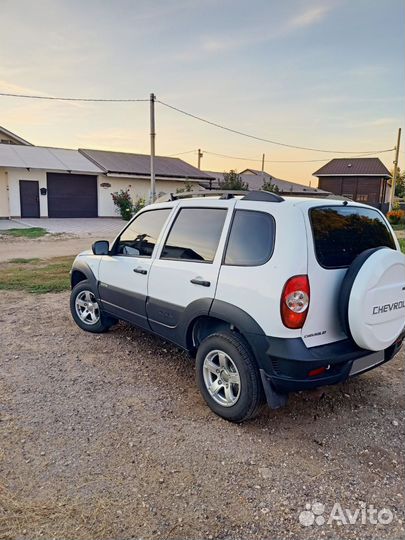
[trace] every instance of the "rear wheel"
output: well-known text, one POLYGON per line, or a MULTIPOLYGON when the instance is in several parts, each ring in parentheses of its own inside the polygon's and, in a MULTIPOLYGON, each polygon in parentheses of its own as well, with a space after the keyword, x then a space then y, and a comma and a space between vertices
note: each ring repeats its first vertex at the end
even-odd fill
POLYGON ((78 283, 71 291, 70 304, 70 308, 72 316, 77 325, 83 330, 95 333, 101 333, 107 331, 111 326, 117 322, 115 319, 102 313, 98 302, 88 280, 85 280, 78 283))
POLYGON ((196 360, 196 378, 198 386, 209 407, 218 415, 232 422, 241 422, 257 415, 263 402, 263 391, 259 373, 255 360, 246 342, 240 335, 226 332, 210 335, 203 340, 198 349, 196 360))

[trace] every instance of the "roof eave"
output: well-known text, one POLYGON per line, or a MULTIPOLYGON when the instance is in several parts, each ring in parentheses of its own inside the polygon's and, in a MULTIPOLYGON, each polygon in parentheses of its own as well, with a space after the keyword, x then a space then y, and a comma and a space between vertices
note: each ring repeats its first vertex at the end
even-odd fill
POLYGON ((378 177, 391 178, 391 175, 389 175, 382 173, 374 173, 370 174, 370 173, 366 174, 362 173, 353 173, 349 174, 345 173, 333 173, 335 174, 321 173, 322 174, 313 173, 313 176, 320 177, 341 177, 346 176, 359 177, 367 176, 378 177))

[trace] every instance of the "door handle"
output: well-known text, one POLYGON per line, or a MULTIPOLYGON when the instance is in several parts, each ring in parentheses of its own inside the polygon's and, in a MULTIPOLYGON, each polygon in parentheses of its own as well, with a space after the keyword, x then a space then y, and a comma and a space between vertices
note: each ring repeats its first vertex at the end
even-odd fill
POLYGON ((143 268, 138 267, 133 269, 133 270, 136 274, 137 273, 144 275, 147 275, 147 270, 143 269, 143 268))
POLYGON ((196 278, 192 279, 189 281, 194 284, 199 285, 206 287, 208 287, 212 284, 210 282, 202 279, 196 278))

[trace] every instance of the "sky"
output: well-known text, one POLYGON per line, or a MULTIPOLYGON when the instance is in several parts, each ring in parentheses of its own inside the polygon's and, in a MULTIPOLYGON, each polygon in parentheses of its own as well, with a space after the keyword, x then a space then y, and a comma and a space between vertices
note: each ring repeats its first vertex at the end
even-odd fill
MULTIPOLYGON (((261 157, 265 154, 267 172, 279 178, 318 185, 312 173, 330 158, 346 156, 346 152, 364 152, 394 148, 399 127, 404 128, 405 108, 404 18, 405 4, 403 0, 132 0, 0 0, 0 92, 94 98, 132 98, 147 99, 152 91, 159 100, 222 125, 260 137, 288 144, 332 151, 325 153, 283 147, 234 134, 203 123, 156 103, 156 152, 160 155, 180 154, 180 158, 197 165, 197 148, 203 148, 202 169, 213 171, 261 167, 261 157)), ((77 103, 19 99, 0 96, 0 124, 36 145, 75 148, 79 147, 149 153, 149 103, 77 103)), ((391 169, 394 153, 378 154, 391 169)))

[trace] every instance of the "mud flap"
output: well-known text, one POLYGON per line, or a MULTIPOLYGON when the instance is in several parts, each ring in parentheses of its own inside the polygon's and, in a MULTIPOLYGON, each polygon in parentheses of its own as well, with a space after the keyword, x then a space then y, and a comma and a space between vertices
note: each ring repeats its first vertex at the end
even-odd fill
POLYGON ((267 375, 263 369, 260 369, 260 373, 263 386, 268 406, 272 409, 277 409, 281 408, 285 406, 288 400, 288 394, 282 394, 276 391, 273 386, 270 379, 267 375))

